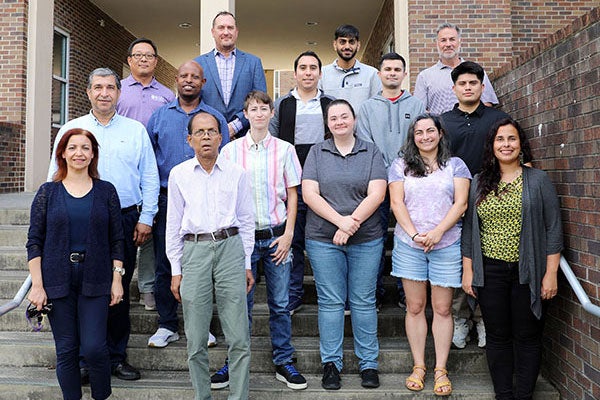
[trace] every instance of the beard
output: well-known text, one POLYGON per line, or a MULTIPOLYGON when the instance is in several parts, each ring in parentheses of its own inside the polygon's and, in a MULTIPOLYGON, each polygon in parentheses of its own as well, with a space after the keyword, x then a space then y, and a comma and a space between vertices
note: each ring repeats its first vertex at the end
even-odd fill
POLYGON ((344 54, 341 50, 337 50, 338 57, 347 62, 351 60, 356 56, 357 52, 357 50, 354 50, 349 57, 344 55, 344 54))

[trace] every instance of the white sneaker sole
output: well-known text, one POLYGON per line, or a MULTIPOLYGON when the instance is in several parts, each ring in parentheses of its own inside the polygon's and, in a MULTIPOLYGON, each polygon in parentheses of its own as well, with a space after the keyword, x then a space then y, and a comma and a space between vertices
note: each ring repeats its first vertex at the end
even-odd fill
POLYGON ((148 347, 157 348, 163 348, 167 346, 168 344, 179 340, 180 338, 178 333, 174 333, 176 334, 170 336, 163 342, 153 342, 151 338, 148 343, 148 347))
POLYGON ((306 389, 308 385, 307 383, 299 384, 295 384, 287 381, 284 376, 283 376, 276 372, 275 376, 277 380, 281 382, 286 383, 287 387, 294 390, 299 390, 306 389))
POLYGON ((229 386, 229 381, 221 383, 211 383, 211 389, 216 390, 218 390, 226 388, 229 386))

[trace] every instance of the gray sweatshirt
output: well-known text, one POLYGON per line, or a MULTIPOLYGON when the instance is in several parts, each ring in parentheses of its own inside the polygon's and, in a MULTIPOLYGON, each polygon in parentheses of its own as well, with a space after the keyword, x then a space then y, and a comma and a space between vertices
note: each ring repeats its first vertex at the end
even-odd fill
POLYGON ((405 90, 401 96, 393 102, 379 94, 364 102, 357 116, 357 135, 364 140, 375 143, 383 155, 386 168, 388 170, 394 159, 398 157, 398 153, 401 147, 405 144, 410 123, 419 115, 425 112, 425 108, 421 100, 418 99, 405 90))

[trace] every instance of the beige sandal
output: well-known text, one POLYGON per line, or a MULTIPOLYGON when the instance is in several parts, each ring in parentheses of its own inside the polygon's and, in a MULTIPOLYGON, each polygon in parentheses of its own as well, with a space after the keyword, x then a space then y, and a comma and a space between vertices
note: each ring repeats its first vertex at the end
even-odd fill
POLYGON ((434 387, 433 391, 436 396, 447 396, 451 395, 452 391, 452 386, 451 382, 448 377, 448 371, 444 368, 435 368, 434 373, 440 372, 440 375, 434 375, 434 387), (449 391, 439 391, 444 388, 449 388, 449 391))
POLYGON ((406 378, 405 386, 408 389, 415 392, 422 391, 424 387, 424 383, 426 375, 426 367, 424 366, 415 365, 410 376, 406 378), (422 370, 423 374, 422 376, 416 373, 416 370, 422 370), (409 385, 410 382, 416 385, 416 386, 409 385))

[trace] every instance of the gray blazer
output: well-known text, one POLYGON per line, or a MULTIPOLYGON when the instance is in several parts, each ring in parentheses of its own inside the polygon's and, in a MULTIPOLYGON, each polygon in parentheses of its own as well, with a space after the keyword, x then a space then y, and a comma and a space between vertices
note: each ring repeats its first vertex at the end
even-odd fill
MULTIPOLYGON (((541 282, 546 271, 546 265, 547 255, 561 252, 563 248, 563 240, 559 200, 554 187, 548 176, 544 171, 523 166, 523 175, 522 209, 521 213, 522 223, 519 246, 519 279, 521 284, 529 284, 531 295, 531 309, 535 316, 539 319, 542 313, 541 300, 541 282)), ((480 227, 475 205, 477 189, 480 175, 476 175, 470 187, 469 198, 462 231, 461 248, 462 255, 473 260, 473 280, 472 285, 475 291, 480 287, 484 287, 483 258, 481 248, 480 227)))

